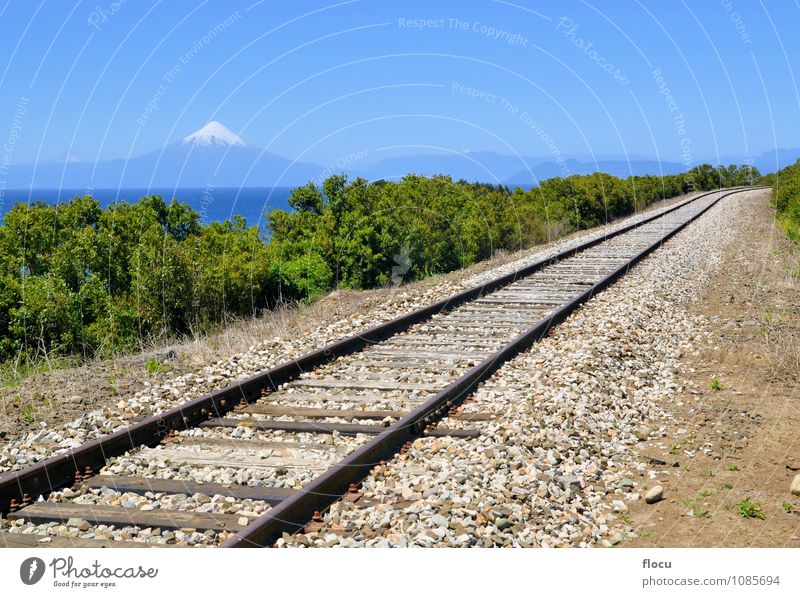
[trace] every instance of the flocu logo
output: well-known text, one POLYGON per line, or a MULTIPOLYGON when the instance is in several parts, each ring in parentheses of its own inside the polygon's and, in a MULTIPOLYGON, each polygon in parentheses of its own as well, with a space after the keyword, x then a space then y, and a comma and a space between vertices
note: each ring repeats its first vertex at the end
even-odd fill
POLYGON ((33 585, 40 581, 44 574, 45 570, 45 564, 43 560, 37 557, 32 557, 24 560, 20 567, 20 577, 23 583, 27 585, 33 585))

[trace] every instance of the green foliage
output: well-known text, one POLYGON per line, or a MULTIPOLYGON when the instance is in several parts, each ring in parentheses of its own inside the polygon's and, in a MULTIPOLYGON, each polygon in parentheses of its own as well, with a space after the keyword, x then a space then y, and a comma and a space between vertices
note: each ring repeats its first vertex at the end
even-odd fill
POLYGON ((738 465, 734 464, 730 464, 725 467, 727 471, 729 471, 734 472, 739 470, 739 469, 738 465))
POLYGON ((167 367, 158 361, 154 359, 149 359, 145 364, 146 372, 151 375, 167 371, 167 367))
POLYGON ((310 301, 335 288, 365 289, 411 281, 461 268, 491 257, 497 250, 514 251, 612 220, 685 192, 741 183, 754 173, 745 167, 714 168, 705 164, 682 176, 639 176, 620 179, 603 173, 546 180, 533 190, 453 180, 446 176, 407 176, 399 181, 348 180, 344 175, 331 176, 318 185, 314 181, 292 191, 289 211, 276 210, 269 215, 267 231, 248 226, 242 217, 201 226, 199 214, 175 199, 168 203, 158 196, 145 197, 136 203, 115 203, 102 210, 92 197, 78 197, 58 207, 40 203, 14 205, 0 226, 0 361, 69 355, 90 356, 133 350, 150 340, 217 329, 233 318, 252 315, 286 302, 310 301))
POLYGON ((89 356, 133 349, 148 339, 201 331, 223 323, 226 317, 244 315, 270 307, 273 296, 265 236, 256 228, 247 228, 242 218, 201 227, 198 212, 174 200, 168 204, 156 195, 133 204, 115 203, 103 210, 92 197, 80 197, 54 207, 40 202, 14 205, 5 216, 0 231, 0 359, 21 362, 62 354, 89 356))
POLYGON ((38 410, 34 405, 30 404, 26 404, 21 407, 20 412, 24 420, 28 423, 33 423, 35 420, 35 416, 38 410))
POLYGON ((785 230, 789 238, 800 245, 800 159, 798 162, 764 178, 760 182, 764 184, 771 184, 773 188, 773 199, 777 214, 778 221, 785 230))
POLYGON ((746 498, 738 503, 738 511, 740 516, 745 519, 756 518, 763 520, 765 519, 765 513, 764 515, 762 504, 758 502, 751 501, 750 498, 746 498))
POLYGON ((782 504, 782 508, 788 513, 792 513, 794 508, 793 504, 789 502, 784 501, 782 504))
POLYGON ((410 174, 398 182, 355 180, 349 183, 343 175, 331 176, 319 186, 311 183, 294 190, 289 202, 294 212, 275 211, 269 217, 271 267, 280 286, 280 299, 308 299, 329 289, 328 278, 333 287, 371 288, 399 278, 409 281, 464 267, 491 256, 498 250, 514 250, 545 242, 571 232, 604 223, 688 191, 714 188, 722 184, 739 184, 752 172, 746 167, 714 168, 706 165, 685 176, 640 176, 621 179, 602 173, 545 180, 533 190, 509 189, 505 186, 454 181, 447 176, 424 177, 410 174), (398 275, 397 265, 405 271, 398 275))
POLYGON ((719 391, 723 389, 723 386, 717 376, 712 376, 712 378, 710 384, 710 389, 714 390, 715 391, 719 391))
POLYGON ((0 387, 11 388, 20 386, 25 379, 31 376, 65 366, 70 362, 66 359, 60 360, 41 361, 31 362, 25 359, 19 360, 10 360, 0 365, 0 387))

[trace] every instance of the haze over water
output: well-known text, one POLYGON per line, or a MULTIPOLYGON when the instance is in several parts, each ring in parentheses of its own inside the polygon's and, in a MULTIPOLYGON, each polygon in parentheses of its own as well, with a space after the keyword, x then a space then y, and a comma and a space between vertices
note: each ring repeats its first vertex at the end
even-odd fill
POLYGON ((94 189, 90 193, 85 189, 9 189, 4 192, 0 206, 0 217, 4 216, 15 203, 28 203, 40 201, 50 204, 68 202, 74 197, 90 194, 100 202, 102 208, 116 201, 136 202, 144 196, 159 195, 168 202, 174 197, 181 202, 189 204, 193 209, 201 214, 201 222, 205 224, 229 219, 236 215, 244 216, 248 225, 262 225, 266 222, 264 214, 276 209, 289 210, 288 200, 293 187, 247 187, 243 188, 222 187, 216 188, 149 188, 94 189))

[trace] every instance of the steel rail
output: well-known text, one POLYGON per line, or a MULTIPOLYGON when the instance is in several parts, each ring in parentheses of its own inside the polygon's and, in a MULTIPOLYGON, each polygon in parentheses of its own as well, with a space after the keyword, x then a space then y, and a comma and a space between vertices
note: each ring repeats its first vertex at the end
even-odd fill
MULTIPOLYGON (((426 429, 448 414, 449 409, 463 401, 479 384, 490 376, 504 363, 545 337, 551 328, 564 320, 582 304, 626 274, 628 270, 726 197, 736 193, 765 187, 749 187, 725 191, 715 191, 721 194, 706 207, 663 235, 628 261, 575 298, 566 303, 525 332, 488 357, 380 434, 354 451, 304 486, 295 494, 282 501, 224 543, 222 548, 263 547, 271 546, 284 533, 294 533, 303 527, 311 518, 314 512, 323 511, 348 491, 350 484, 359 484, 376 465, 393 457, 405 443, 421 437, 426 429)), ((675 210, 659 214, 661 218, 675 210)), ((692 201, 686 201, 681 208, 692 201)))
MULTIPOLYGON (((314 369, 339 357, 357 352, 370 345, 384 340, 440 313, 509 285, 538 271, 590 248, 649 223, 704 197, 724 191, 720 189, 699 194, 653 215, 562 251, 494 279, 339 340, 262 372, 193 399, 104 436, 50 457, 19 470, 0 475, 0 513, 7 513, 13 500, 22 501, 24 495, 34 496, 43 495, 74 482, 76 473, 100 470, 108 459, 140 446, 155 446, 172 432, 190 428, 210 418, 221 418, 240 402, 257 400, 265 388, 275 390, 281 385, 297 378, 304 372, 314 369)), ((749 190, 759 187, 748 187, 740 190, 749 190)))

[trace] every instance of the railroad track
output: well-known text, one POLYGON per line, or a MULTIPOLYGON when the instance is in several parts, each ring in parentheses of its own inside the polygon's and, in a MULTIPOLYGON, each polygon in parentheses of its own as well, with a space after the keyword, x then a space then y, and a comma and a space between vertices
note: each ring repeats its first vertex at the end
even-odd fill
POLYGON ((360 500, 358 485, 374 466, 390 459, 414 438, 434 435, 473 438, 480 436, 480 424, 492 418, 490 413, 461 414, 459 404, 503 363, 545 336, 550 328, 727 195, 753 188, 707 192, 598 238, 318 350, 134 424, 125 429, 0 477, 0 510, 14 525, 14 532, 0 532, 0 546, 140 546, 158 542, 229 547, 270 546, 283 534, 321 525, 321 513, 337 499, 360 500), (439 425, 443 419, 459 423, 439 425))

